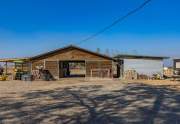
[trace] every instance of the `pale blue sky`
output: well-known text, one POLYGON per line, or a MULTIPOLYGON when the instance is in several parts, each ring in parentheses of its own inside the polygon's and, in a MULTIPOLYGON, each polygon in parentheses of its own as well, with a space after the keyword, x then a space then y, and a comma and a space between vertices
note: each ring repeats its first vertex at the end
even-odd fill
MULTIPOLYGON (((112 22, 115 19, 123 15, 143 2, 143 0, 91 0, 25 0, 8 0, 4 1, 0 0, 0 40, 1 46, 0 53, 0 57, 21 57, 34 55, 51 50, 73 43, 77 42, 96 32, 112 22)), ((98 46, 102 50, 108 49, 121 52, 122 53, 136 53, 146 55, 154 55, 159 56, 159 55, 176 57, 180 57, 179 46, 180 48, 180 0, 174 0, 168 1, 160 0, 151 0, 153 1, 142 10, 127 19, 123 22, 117 25, 95 38, 79 46, 95 51, 98 46)))

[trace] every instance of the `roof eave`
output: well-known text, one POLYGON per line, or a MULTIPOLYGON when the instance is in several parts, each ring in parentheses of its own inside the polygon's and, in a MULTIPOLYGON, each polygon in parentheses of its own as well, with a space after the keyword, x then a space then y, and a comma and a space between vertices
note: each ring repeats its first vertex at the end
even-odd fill
POLYGON ((44 53, 30 58, 31 61, 42 57, 45 56, 50 55, 57 52, 62 50, 74 48, 77 49, 90 53, 101 57, 115 61, 117 60, 113 58, 106 55, 100 54, 89 50, 78 47, 73 45, 71 45, 58 49, 44 53))
POLYGON ((113 58, 118 59, 158 59, 162 60, 165 59, 169 59, 170 57, 154 56, 148 56, 134 55, 118 55, 113 58))

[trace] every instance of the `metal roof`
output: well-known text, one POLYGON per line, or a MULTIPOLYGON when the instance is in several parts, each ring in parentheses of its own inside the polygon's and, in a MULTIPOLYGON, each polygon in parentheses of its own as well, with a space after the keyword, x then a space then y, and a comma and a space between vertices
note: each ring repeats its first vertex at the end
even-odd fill
POLYGON ((124 54, 120 54, 116 56, 113 58, 118 59, 155 59, 160 60, 158 59, 162 60, 165 59, 169 59, 169 57, 158 56, 154 56, 140 55, 136 55, 124 54))
POLYGON ((174 61, 180 62, 180 59, 174 59, 174 61))
POLYGON ((24 62, 29 61, 29 58, 2 58, 1 60, 0 58, 0 62, 24 62))

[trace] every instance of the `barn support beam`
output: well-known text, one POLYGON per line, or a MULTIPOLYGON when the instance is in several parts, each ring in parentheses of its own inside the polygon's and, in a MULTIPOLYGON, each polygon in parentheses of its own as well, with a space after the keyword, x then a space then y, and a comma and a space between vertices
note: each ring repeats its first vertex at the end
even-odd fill
POLYGON ((7 62, 5 62, 5 73, 7 76, 7 62))

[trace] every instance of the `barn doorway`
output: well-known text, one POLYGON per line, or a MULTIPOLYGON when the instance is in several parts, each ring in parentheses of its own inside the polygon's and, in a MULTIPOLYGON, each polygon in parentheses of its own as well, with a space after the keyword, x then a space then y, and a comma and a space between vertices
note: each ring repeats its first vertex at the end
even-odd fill
POLYGON ((117 69, 117 73, 116 78, 123 78, 124 68, 124 61, 122 60, 118 60, 117 69))
POLYGON ((86 74, 85 61, 60 61, 59 64, 59 77, 62 78, 78 77, 85 77, 86 74))

